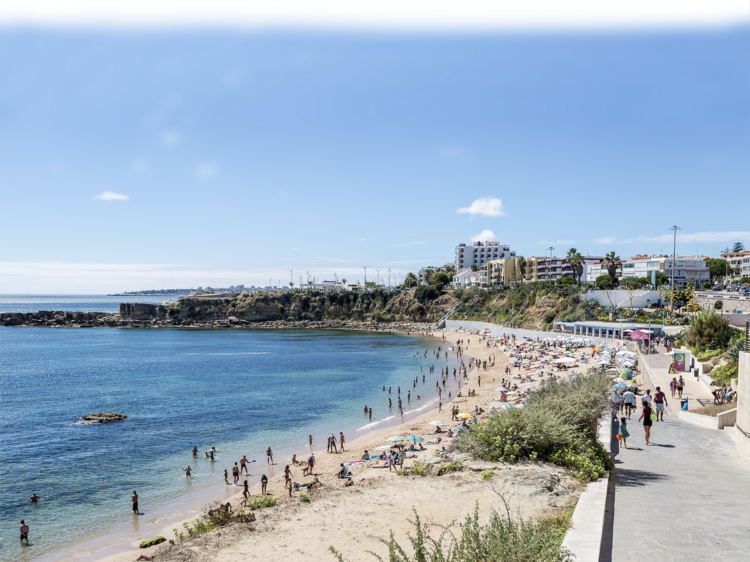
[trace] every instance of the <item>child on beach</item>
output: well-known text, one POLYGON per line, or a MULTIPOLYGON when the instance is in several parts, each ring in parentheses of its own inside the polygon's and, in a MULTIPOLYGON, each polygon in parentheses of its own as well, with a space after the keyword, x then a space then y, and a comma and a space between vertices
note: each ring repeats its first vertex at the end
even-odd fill
POLYGON ((620 417, 620 423, 619 434, 620 440, 624 447, 627 448, 626 440, 630 435, 627 429, 627 419, 624 417, 620 417))

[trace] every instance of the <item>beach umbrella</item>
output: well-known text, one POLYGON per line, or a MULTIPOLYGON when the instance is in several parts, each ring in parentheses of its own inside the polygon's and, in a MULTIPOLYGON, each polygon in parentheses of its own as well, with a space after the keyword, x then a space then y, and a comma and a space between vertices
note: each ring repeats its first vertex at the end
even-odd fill
POLYGON ((398 436, 394 436, 387 439, 388 442, 403 442, 405 439, 402 437, 398 436))
POLYGON ((471 419, 472 417, 472 415, 467 413, 461 413, 457 415, 457 417, 465 419, 471 419))
POLYGON ((432 421, 428 423, 430 424, 428 425, 433 425, 443 427, 447 426, 448 424, 444 422, 440 421, 432 421))
POLYGON ((554 359, 553 363, 560 364, 568 364, 575 363, 576 359, 575 358, 567 357, 561 357, 554 359))
POLYGON ((407 438, 408 441, 421 442, 422 442, 425 440, 418 436, 411 436, 407 438))
POLYGON ((391 449, 391 446, 389 445, 383 445, 385 446, 380 446, 375 448, 374 450, 384 450, 391 449))
POLYGON ((628 386, 624 384, 620 383, 616 384, 613 387, 619 390, 623 390, 627 388, 628 386))
POLYGON ((451 429, 454 431, 460 431, 467 430, 468 428, 458 425, 454 427, 451 429))

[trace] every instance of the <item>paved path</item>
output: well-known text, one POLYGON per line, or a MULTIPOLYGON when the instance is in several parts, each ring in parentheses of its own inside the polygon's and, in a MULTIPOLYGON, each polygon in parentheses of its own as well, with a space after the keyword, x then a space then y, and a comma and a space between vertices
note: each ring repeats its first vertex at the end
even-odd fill
MULTIPOLYGON (((631 435, 627 449, 620 448, 615 439, 612 450, 615 460, 615 477, 611 479, 605 525, 605 534, 600 562, 687 561, 691 562, 726 561, 748 562, 750 558, 750 464, 740 459, 730 438, 722 431, 701 428, 679 420, 676 414, 679 402, 670 407, 664 422, 654 422, 651 434, 651 445, 646 447, 642 423, 637 422, 641 409, 634 414, 628 425, 631 435)), ((693 378, 692 385, 699 385, 693 378)))
POLYGON ((667 396, 669 404, 674 407, 676 413, 679 409, 679 399, 676 394, 673 405, 669 384, 674 376, 678 379, 681 374, 686 383, 683 392, 683 398, 688 398, 689 409, 695 409, 703 405, 709 405, 713 403, 713 397, 708 387, 702 382, 695 379, 691 372, 679 372, 673 375, 668 372, 672 359, 672 354, 667 354, 665 346, 655 346, 659 354, 639 355, 640 360, 646 364, 656 383, 667 396))

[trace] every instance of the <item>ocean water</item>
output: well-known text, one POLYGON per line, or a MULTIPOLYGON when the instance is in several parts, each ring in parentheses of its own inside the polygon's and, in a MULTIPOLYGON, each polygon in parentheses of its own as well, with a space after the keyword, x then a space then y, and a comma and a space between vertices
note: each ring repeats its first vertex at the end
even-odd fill
POLYGON ((61 547, 68 547, 66 553, 83 553, 84 539, 124 527, 134 534, 145 521, 174 514, 173 507, 193 497, 202 498, 209 487, 223 484, 223 471, 245 454, 252 460, 250 482, 254 484, 266 468, 265 448, 307 454, 307 436, 312 433, 317 449, 331 432, 345 431, 349 442, 359 434, 353 430, 370 424, 362 412, 365 405, 373 407, 373 422, 392 416, 382 386, 392 387, 394 404, 398 385, 406 395, 422 365, 427 381, 416 386, 424 401, 410 403, 413 410, 436 398, 435 384, 446 361, 436 362, 433 356, 417 360, 413 354, 435 348, 435 341, 419 337, 375 332, 262 330, 97 329, 0 328, 0 432, 4 459, 0 466, 0 560, 59 560, 61 547), (79 418, 85 414, 112 410, 130 416, 126 421, 107 424, 83 424, 79 418), (17 531, 22 518, 31 526, 31 545, 20 547, 17 531), (142 517, 132 516, 130 493, 138 489, 142 517), (201 457, 212 446, 219 448, 215 463, 201 457), (25 501, 34 491, 45 499, 35 506, 25 501), (192 481, 187 481, 182 470, 189 464, 194 469, 192 481), (437 374, 429 375, 427 365, 435 363, 437 374), (197 445, 201 456, 195 460, 190 452, 197 445))
POLYGON ((1 294, 0 299, 0 312, 38 312, 39 310, 56 311, 103 312, 118 312, 120 302, 138 303, 161 304, 168 300, 176 301, 179 297, 121 296, 91 295, 19 295, 1 294))

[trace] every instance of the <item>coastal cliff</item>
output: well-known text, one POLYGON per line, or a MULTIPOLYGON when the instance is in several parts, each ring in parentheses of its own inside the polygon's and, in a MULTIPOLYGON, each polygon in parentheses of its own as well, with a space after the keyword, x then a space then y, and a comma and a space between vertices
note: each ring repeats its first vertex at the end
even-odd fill
POLYGON ((422 330, 435 323, 456 301, 451 293, 442 294, 437 299, 418 301, 411 291, 395 292, 376 290, 367 294, 349 293, 286 292, 278 294, 242 294, 230 297, 197 296, 159 305, 140 303, 121 303, 118 313, 53 311, 42 311, 35 313, 0 313, 0 325, 8 326, 91 327, 107 326, 124 327, 168 326, 205 327, 299 327, 422 330))

